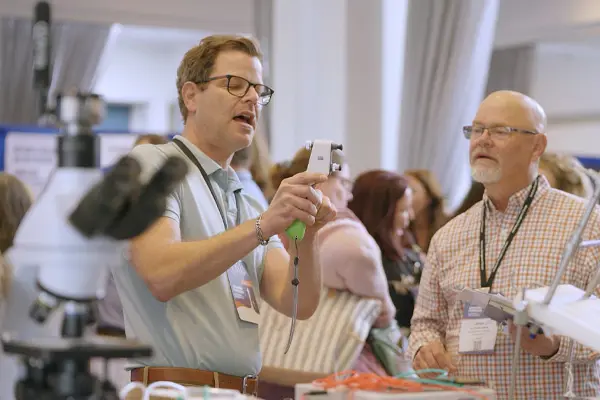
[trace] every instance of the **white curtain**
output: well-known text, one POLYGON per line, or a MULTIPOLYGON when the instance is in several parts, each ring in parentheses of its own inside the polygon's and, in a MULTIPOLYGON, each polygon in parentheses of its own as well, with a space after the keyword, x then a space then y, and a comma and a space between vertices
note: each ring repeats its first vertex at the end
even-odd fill
POLYGON ((529 95, 535 58, 535 45, 525 45, 516 47, 496 50, 492 53, 490 64, 486 94, 499 90, 514 90, 529 95))
MULTIPOLYGON (((0 122, 12 124, 34 124, 38 123, 37 94, 33 87, 33 59, 32 24, 30 19, 0 18, 0 122)), ((52 23, 52 52, 51 56, 52 72, 50 90, 50 99, 58 93, 75 87, 82 91, 92 91, 97 69, 109 37, 111 26, 80 23, 52 23)))
MULTIPOLYGON (((254 0, 254 22, 255 29, 254 36, 259 41, 263 55, 263 80, 267 86, 273 87, 272 78, 272 67, 271 58, 273 19, 273 0, 254 0)), ((263 108, 258 128, 262 135, 270 143, 271 132, 270 131, 270 105, 263 108)))
POLYGON ((410 168, 422 168, 432 170, 440 180, 451 210, 459 204, 471 184, 468 156, 468 143, 462 133, 462 126, 471 122, 485 90, 498 10, 498 0, 455 0, 449 1, 427 0, 410 0, 409 7, 403 88, 401 108, 399 163, 400 171, 410 168))

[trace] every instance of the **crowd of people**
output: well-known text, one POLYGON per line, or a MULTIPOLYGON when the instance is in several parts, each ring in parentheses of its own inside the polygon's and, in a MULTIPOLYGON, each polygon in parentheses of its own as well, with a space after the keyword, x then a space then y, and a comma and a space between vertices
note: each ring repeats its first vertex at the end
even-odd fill
MULTIPOLYGON (((490 346, 478 349, 464 324, 465 306, 456 299, 456 288, 469 287, 515 296, 517 288, 548 285, 562 252, 594 186, 575 158, 546 152, 546 118, 543 108, 533 99, 512 91, 495 92, 483 100, 471 124, 464 128, 465 140, 469 141, 473 183, 460 208, 448 210, 439 182, 432 171, 417 169, 402 172, 378 169, 353 172, 342 151, 333 152, 334 161, 343 167, 327 176, 306 172, 310 151, 302 148, 287 162, 270 164, 265 138, 256 129, 261 109, 269 104, 273 91, 263 80, 260 49, 252 39, 234 36, 210 36, 186 53, 177 72, 177 89, 185 130, 172 140, 156 135, 141 136, 130 153, 142 163, 144 177, 150 175, 170 154, 184 157, 191 167, 187 178, 168 198, 165 214, 146 232, 131 242, 121 264, 112 266, 106 297, 98 303, 96 334, 134 338, 153 346, 154 357, 133 361, 113 374, 120 382, 168 380, 189 385, 226 387, 256 393, 267 400, 293 397, 293 384, 304 382, 309 371, 273 371, 263 378, 259 326, 264 325, 240 310, 236 293, 242 284, 253 297, 282 314, 291 316, 294 260, 300 260, 298 319, 307 320, 319 310, 322 291, 349 292, 355 297, 379 300, 378 314, 369 322, 371 331, 385 330, 398 348, 398 356, 416 370, 439 369, 485 382, 497 390, 499 399, 507 398, 509 371, 515 338, 513 325, 506 333, 492 328, 490 346), (297 219, 307 224, 304 241, 292 241, 283 231, 297 219), (279 374, 287 374, 285 381, 276 379, 279 374)), ((567 337, 524 336, 516 398, 561 398, 566 380, 563 373, 570 341, 567 337)), ((33 202, 27 188, 15 177, 5 173, 0 174, 0 251, 10 249, 19 223, 33 202)), ((399 366, 378 352, 375 335, 359 340, 351 368, 384 376, 397 374, 399 366)), ((581 396, 600 395, 595 353, 576 344, 573 389, 581 396)), ((577 254, 564 281, 585 288, 600 257, 593 249, 577 254)), ((0 267, 0 306, 10 288, 12 266, 4 262, 0 267)), ((600 238, 600 216, 596 210, 583 238, 600 238)), ((320 351, 320 340, 304 344, 307 354, 320 351)), ((248 309, 258 308, 251 300, 248 309)))

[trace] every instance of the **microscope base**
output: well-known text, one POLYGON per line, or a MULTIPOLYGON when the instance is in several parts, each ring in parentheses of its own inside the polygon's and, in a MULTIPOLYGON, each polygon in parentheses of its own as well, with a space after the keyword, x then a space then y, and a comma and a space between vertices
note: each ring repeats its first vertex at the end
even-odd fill
POLYGON ((117 338, 79 338, 75 339, 55 338, 37 339, 28 341, 13 339, 4 335, 2 342, 5 353, 19 356, 23 359, 26 375, 15 384, 15 400, 118 400, 117 389, 109 381, 99 379, 90 372, 90 359, 99 358, 106 360, 118 358, 133 358, 148 357, 152 355, 152 351, 150 347, 142 345, 135 341, 117 338))

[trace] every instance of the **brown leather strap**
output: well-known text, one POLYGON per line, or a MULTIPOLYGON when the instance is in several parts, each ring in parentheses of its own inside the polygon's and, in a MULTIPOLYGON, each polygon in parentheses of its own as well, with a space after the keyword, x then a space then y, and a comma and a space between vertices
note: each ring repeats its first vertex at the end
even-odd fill
POLYGON ((214 372, 186 368, 164 367, 146 367, 131 370, 131 382, 140 382, 146 385, 159 381, 168 381, 189 386, 209 386, 215 388, 231 389, 239 391, 246 394, 257 394, 258 380, 255 376, 240 377, 214 372))

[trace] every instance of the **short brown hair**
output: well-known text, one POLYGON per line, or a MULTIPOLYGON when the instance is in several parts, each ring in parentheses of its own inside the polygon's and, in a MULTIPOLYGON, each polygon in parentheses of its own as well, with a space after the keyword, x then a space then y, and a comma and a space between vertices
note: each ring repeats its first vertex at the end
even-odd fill
POLYGON ((178 95, 178 102, 181 114, 184 122, 186 121, 188 112, 183 100, 182 93, 182 87, 187 82, 199 82, 207 80, 212 72, 213 67, 218 55, 222 52, 227 51, 241 51, 253 57, 257 57, 262 62, 263 57, 258 43, 253 39, 245 36, 235 35, 210 35, 201 40, 199 44, 187 51, 178 67, 176 84, 178 95))
POLYGON ((145 134, 143 135, 139 135, 136 139, 134 146, 136 146, 142 143, 144 143, 156 145, 164 144, 168 143, 168 140, 166 136, 155 134, 145 134))
POLYGON ((383 256, 390 260, 395 261, 403 256, 403 246, 392 240, 392 233, 394 225, 397 202, 403 198, 408 188, 408 182, 406 178, 397 172, 381 170, 372 170, 359 175, 355 180, 352 193, 353 199, 348 203, 348 207, 362 222, 371 236, 375 239, 382 252, 383 256))

